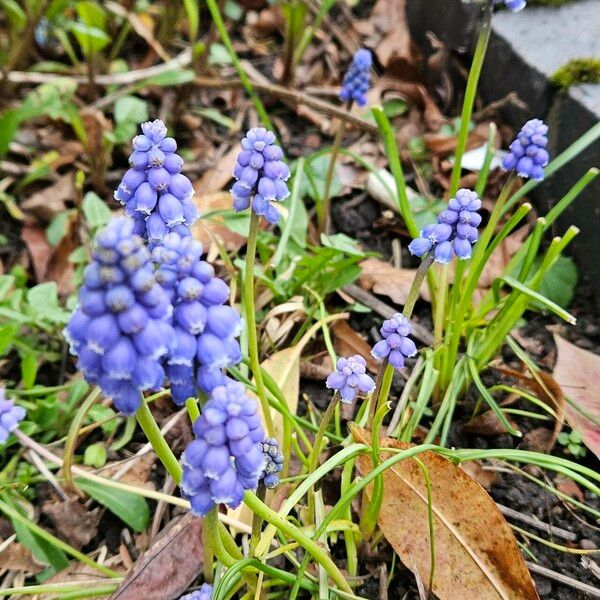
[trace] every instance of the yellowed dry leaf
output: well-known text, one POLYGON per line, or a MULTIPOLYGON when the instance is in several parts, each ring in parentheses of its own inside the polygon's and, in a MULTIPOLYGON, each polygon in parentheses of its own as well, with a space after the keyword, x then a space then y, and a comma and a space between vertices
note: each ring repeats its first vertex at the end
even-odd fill
POLYGON ((35 574, 39 573, 45 569, 46 565, 37 562, 31 551, 21 544, 17 542, 13 542, 0 552, 0 570, 17 571, 25 572, 35 574))
MULTIPOLYGON (((554 377, 563 390, 565 396, 594 418, 597 422, 600 421, 600 404, 598 400, 598 383, 600 379, 600 356, 580 348, 555 334, 554 338, 558 349, 556 365, 554 369, 554 377)), ((600 457, 600 427, 567 402, 565 406, 565 416, 571 427, 580 433, 585 444, 596 456, 600 457)))
MULTIPOLYGON (((458 598, 484 600, 540 600, 511 529, 491 498, 479 484, 458 467, 436 453, 426 452, 418 455, 427 468, 431 479, 436 558, 433 591, 440 600, 454 600, 458 598)), ((384 496, 378 522, 384 535, 406 566, 414 571, 423 582, 429 581, 430 565, 430 549, 428 527, 427 496, 423 473, 415 461, 408 458, 387 470, 384 476, 384 496)), ((370 444, 370 433, 362 428, 352 427, 354 441, 370 444)), ((362 476, 372 470, 370 455, 362 455, 358 463, 362 476)), ((408 449, 412 445, 390 438, 384 438, 381 446, 408 449)), ((390 456, 383 453, 384 460, 390 456)))

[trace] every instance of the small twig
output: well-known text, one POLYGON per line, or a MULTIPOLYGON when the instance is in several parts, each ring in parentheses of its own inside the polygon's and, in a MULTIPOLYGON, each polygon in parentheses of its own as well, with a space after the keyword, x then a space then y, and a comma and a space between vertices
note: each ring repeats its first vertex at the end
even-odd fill
MULTIPOLYGON (((388 319, 400 311, 397 310, 377 298, 372 294, 353 284, 342 287, 343 292, 347 293, 357 301, 367 306, 384 318, 388 319)), ((413 331, 413 336, 427 346, 434 346, 434 338, 430 331, 421 325, 411 320, 411 324, 413 331)))
POLYGON ((68 496, 61 487, 54 475, 46 466, 42 460, 34 450, 28 450, 25 455, 28 459, 47 480, 52 486, 61 498, 65 501, 69 500, 68 496))
POLYGON ((520 521, 546 533, 551 534, 558 538, 571 542, 577 541, 577 535, 570 531, 554 526, 543 521, 534 515, 525 514, 497 503, 497 505, 502 514, 510 518, 520 521))
POLYGON ((567 576, 537 564, 527 561, 525 562, 531 572, 545 577, 588 594, 595 598, 600 598, 600 589, 567 576))
MULTIPOLYGON (((162 500, 157 503, 150 532, 150 541, 152 541, 158 534, 160 530, 160 525, 167 506, 168 505, 162 500)), ((172 495, 176 487, 176 483, 170 475, 166 476, 161 492, 167 495, 172 495)))

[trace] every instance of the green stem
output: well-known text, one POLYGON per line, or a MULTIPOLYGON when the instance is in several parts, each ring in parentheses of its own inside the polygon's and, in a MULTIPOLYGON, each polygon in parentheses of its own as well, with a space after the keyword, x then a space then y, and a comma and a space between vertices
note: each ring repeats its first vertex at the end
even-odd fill
POLYGON ((186 408, 192 425, 196 420, 199 417, 200 413, 198 405, 198 400, 195 398, 188 398, 186 401, 186 408))
POLYGON ((116 590, 123 578, 113 578, 111 583, 103 586, 93 587, 99 581, 80 581, 73 583, 63 582, 55 584, 48 584, 32 585, 19 587, 5 588, 1 590, 4 596, 21 595, 56 594, 67 594, 85 589, 87 593, 94 595, 108 595, 116 590))
MULTIPOLYGON (((252 532, 250 542, 250 555, 254 556, 256 548, 260 539, 263 521, 262 517, 256 513, 254 513, 252 523, 252 532)), ((258 485, 256 494, 260 501, 264 502, 266 494, 266 489, 261 479, 258 485)))
POLYGON ((34 523, 28 518, 21 514, 18 510, 14 509, 4 502, 0 500, 0 511, 11 519, 20 523, 37 536, 76 559, 109 577, 114 578, 121 578, 120 574, 98 563, 79 551, 49 533, 34 523))
POLYGON ((434 258, 433 254, 428 254, 419 266, 412 283, 402 313, 405 318, 410 319, 420 292, 421 287, 429 269, 434 262, 434 258))
POLYGON ((81 495, 81 493, 74 482, 72 472, 72 466, 75 447, 81 426, 85 417, 98 398, 101 392, 100 388, 96 387, 88 396, 77 412, 70 425, 67 436, 64 448, 63 469, 64 478, 67 485, 71 490, 74 490, 81 495))
MULTIPOLYGON (((263 519, 271 524, 288 537, 295 540, 301 546, 323 567, 338 588, 342 591, 353 594, 352 590, 348 584, 344 576, 335 564, 326 550, 322 548, 320 544, 316 542, 299 528, 260 501, 256 495, 251 492, 247 491, 244 497, 244 502, 254 513, 258 513, 263 519)), ((320 531, 320 535, 324 532, 320 531)))
POLYGON ((226 550, 221 539, 219 528, 219 522, 217 512, 217 508, 215 505, 204 517, 203 523, 204 531, 204 538, 207 542, 213 554, 220 563, 226 567, 232 567, 237 562, 226 550))
POLYGON ((472 64, 469 73, 461 115, 461 124, 458 137, 450 186, 450 197, 454 197, 458 189, 461 172, 461 165, 468 138, 470 121, 476 96, 477 88, 485 57, 491 33, 492 0, 486 0, 482 8, 482 25, 475 50, 472 64))
MULTIPOLYGON (((325 412, 322 416, 320 424, 314 440, 312 450, 309 456, 308 473, 313 473, 316 469, 321 449, 321 445, 335 411, 335 408, 338 403, 338 394, 336 391, 333 395, 325 412)), ((309 522, 312 522, 314 518, 314 484, 308 492, 309 522)))
POLYGON ((260 99, 254 91, 252 84, 241 63, 236 53, 232 42, 222 18, 220 10, 216 0, 206 0, 207 5, 212 16, 213 21, 228 52, 232 62, 245 89, 250 97, 261 120, 267 129, 274 130, 266 111, 260 99))
POLYGON ((142 403, 136 414, 137 420, 155 452, 167 471, 177 484, 180 482, 182 475, 182 469, 177 459, 171 450, 160 430, 144 398, 142 398, 142 403))
MULTIPOLYGON (((326 176, 323 195, 320 203, 317 203, 318 232, 327 234, 330 230, 330 195, 334 172, 337 159, 346 129, 346 124, 342 121, 338 126, 332 146, 326 176)), ((348 108, 350 108, 352 103, 350 101, 348 108)))
POLYGON ((214 554, 210 540, 208 528, 204 522, 202 530, 203 544, 203 570, 204 578, 207 583, 212 584, 214 580, 213 570, 214 554))
POLYGON ((259 228, 259 216, 252 210, 251 215, 247 246, 243 288, 245 316, 248 340, 248 347, 251 369, 256 383, 257 393, 261 406, 268 435, 274 438, 275 432, 259 359, 258 344, 254 298, 254 273, 257 239, 259 228))

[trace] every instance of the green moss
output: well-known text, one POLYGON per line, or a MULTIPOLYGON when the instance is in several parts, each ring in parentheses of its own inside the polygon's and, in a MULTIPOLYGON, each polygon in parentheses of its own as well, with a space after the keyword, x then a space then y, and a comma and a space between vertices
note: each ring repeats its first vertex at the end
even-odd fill
POLYGON ((572 85, 584 83, 591 83, 600 84, 600 59, 591 57, 585 58, 574 59, 560 68, 551 78, 552 82, 561 87, 568 87, 572 85))

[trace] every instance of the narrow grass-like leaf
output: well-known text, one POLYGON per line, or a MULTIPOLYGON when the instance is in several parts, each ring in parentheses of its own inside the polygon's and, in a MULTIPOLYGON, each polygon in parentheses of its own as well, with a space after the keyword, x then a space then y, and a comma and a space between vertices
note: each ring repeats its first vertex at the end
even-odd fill
POLYGON ((76 485, 84 491, 91 497, 109 510, 137 532, 142 532, 146 530, 149 523, 150 513, 148 505, 145 499, 139 495, 127 491, 109 488, 97 482, 88 480, 78 477, 75 481, 76 485))

